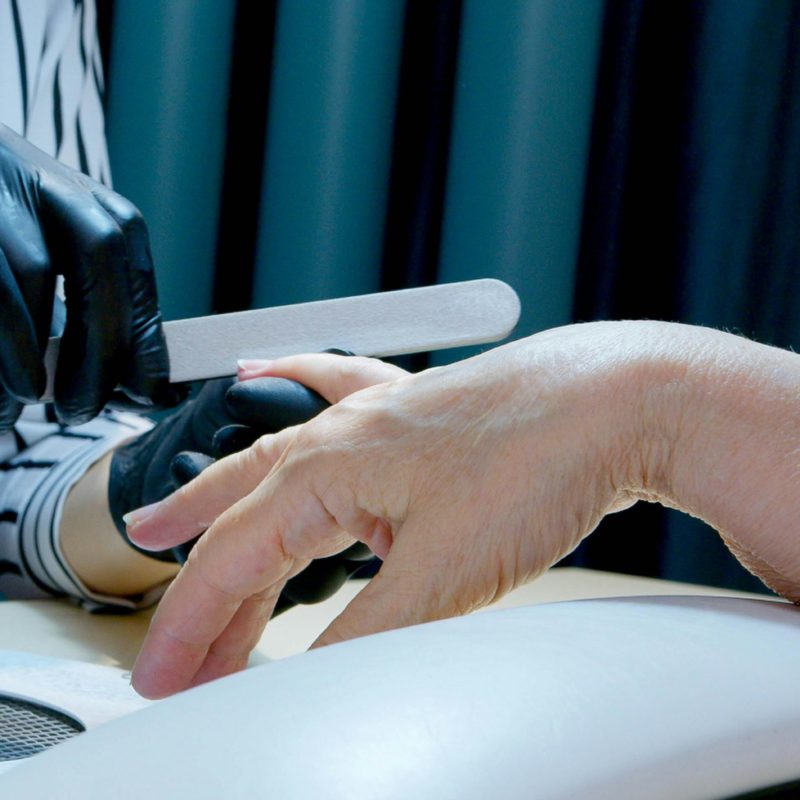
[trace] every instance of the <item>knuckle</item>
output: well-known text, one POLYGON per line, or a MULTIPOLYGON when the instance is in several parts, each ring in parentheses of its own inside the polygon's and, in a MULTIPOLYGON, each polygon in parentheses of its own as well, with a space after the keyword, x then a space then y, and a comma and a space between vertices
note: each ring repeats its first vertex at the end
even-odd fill
POLYGON ((356 384, 360 385, 366 382, 370 382, 374 373, 375 363, 370 359, 359 357, 353 362, 351 373, 351 378, 356 384))
POLYGON ((129 236, 146 234, 147 230, 146 223, 143 216, 137 207, 132 203, 124 198, 120 197, 116 201, 114 210, 117 221, 120 227, 125 234, 129 236))
POLYGON ((361 356, 340 359, 337 368, 337 377, 351 385, 358 383, 369 375, 372 360, 361 356))
POLYGON ((210 539, 204 536, 190 554, 184 569, 188 568, 192 570, 197 580, 208 593, 214 598, 215 602, 225 605, 237 605, 241 600, 241 593, 236 591, 231 587, 224 585, 222 581, 209 575, 207 567, 210 560, 205 553, 209 546, 210 539))
POLYGON ((0 263, 2 271, 10 270, 13 275, 18 276, 21 272, 27 277, 34 276, 39 280, 49 273, 51 267, 50 258, 44 241, 33 235, 26 236, 21 232, 14 232, 13 236, 6 238, 4 232, 3 240, 0 244, 0 263))
POLYGON ((241 457, 242 465, 247 472, 268 470, 275 459, 276 448, 275 441, 275 436, 271 434, 265 434, 257 439, 248 449, 242 452, 241 457))
POLYGON ((339 359, 336 364, 334 376, 337 383, 343 384, 350 381, 350 377, 353 372, 353 368, 348 359, 339 359))
POLYGON ((109 217, 103 218, 99 217, 94 219, 86 232, 83 241, 84 248, 88 254, 94 257, 104 257, 114 256, 124 252, 124 240, 120 227, 109 217))
POLYGON ((131 201, 120 195, 114 193, 113 197, 114 211, 115 215, 120 221, 129 222, 136 224, 143 220, 142 214, 139 210, 131 201))
POLYGON ((407 373, 400 368, 375 358, 359 356, 347 360, 351 363, 349 372, 352 388, 358 389, 382 383, 401 377, 407 373))
POLYGON ((26 273, 43 276, 49 273, 51 268, 49 256, 44 248, 31 244, 25 250, 23 257, 26 273))

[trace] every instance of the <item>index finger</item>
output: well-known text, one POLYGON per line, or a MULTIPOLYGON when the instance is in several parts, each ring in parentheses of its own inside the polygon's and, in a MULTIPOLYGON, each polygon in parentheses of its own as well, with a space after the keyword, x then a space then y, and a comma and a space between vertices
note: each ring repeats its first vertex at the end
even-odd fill
POLYGON ((248 448, 226 457, 212 464, 186 485, 157 503, 132 511, 124 516, 129 538, 137 545, 144 549, 157 551, 169 548, 187 541, 208 529, 221 514, 254 490, 269 474, 295 436, 299 427, 295 427, 263 436, 248 448))
MULTIPOLYGON (((133 683, 137 691, 148 697, 162 697, 191 686, 209 660, 213 644, 225 638, 227 649, 237 651, 236 639, 244 637, 250 646, 249 633, 235 630, 237 613, 250 598, 261 597, 274 605, 286 580, 298 572, 315 556, 344 546, 344 535, 336 521, 310 488, 306 472, 289 469, 275 473, 254 491, 222 515, 202 539, 165 595, 154 617, 133 671, 133 683)), ((259 611, 259 618, 265 620, 269 615, 259 611)))
MULTIPOLYGON (((286 553, 280 543, 280 535, 238 526, 234 537, 225 537, 227 521, 224 514, 196 546, 186 564, 161 600, 133 669, 132 683, 137 691, 146 697, 155 698, 167 696, 190 686, 202 668, 215 641, 222 637, 248 598, 253 595, 264 594, 276 601, 286 577, 292 570, 294 559, 286 553), (258 567, 254 569, 254 551, 257 551, 258 567), (222 548, 219 543, 221 538, 225 539, 222 548)), ((227 514, 234 519, 242 511, 238 504, 227 514)))
POLYGON ((137 403, 172 406, 178 403, 184 394, 182 389, 169 383, 169 365, 161 315, 158 305, 156 280, 147 226, 138 208, 125 198, 103 186, 93 186, 93 193, 98 202, 119 226, 122 233, 126 250, 126 268, 127 302, 131 310, 130 351, 122 365, 119 377, 120 387, 137 403))

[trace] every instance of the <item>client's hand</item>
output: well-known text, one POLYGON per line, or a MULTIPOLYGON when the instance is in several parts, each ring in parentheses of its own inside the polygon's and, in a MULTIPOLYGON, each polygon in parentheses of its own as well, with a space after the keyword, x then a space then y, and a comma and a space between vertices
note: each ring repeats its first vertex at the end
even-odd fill
POLYGON ((469 361, 411 376, 378 362, 313 355, 277 361, 268 371, 309 384, 335 405, 308 424, 261 439, 250 449, 218 463, 155 509, 133 516, 128 535, 148 549, 172 546, 210 528, 160 605, 134 672, 134 686, 147 696, 162 696, 240 669, 257 641, 285 582, 312 560, 341 550, 359 539, 386 561, 378 575, 321 638, 322 643, 465 612, 486 604, 547 568, 592 530, 604 513, 633 501, 624 489, 636 483, 623 472, 623 454, 635 450, 635 438, 612 398, 619 382, 610 380, 604 354, 608 344, 575 330, 497 349, 469 361))
POLYGON ((471 611, 539 574, 578 544, 605 515, 644 498, 683 508, 713 524, 745 564, 787 597, 800 598, 797 455, 800 450, 800 356, 720 332, 666 323, 624 322, 587 324, 549 331, 450 366, 409 376, 376 361, 319 355, 280 360, 265 371, 311 385, 334 405, 307 424, 262 438, 251 448, 219 462, 159 505, 129 516, 129 534, 142 546, 154 549, 173 546, 209 529, 158 608, 132 676, 135 688, 149 697, 163 696, 243 668, 286 581, 313 559, 340 551, 358 539, 386 560, 379 574, 318 640, 320 644, 471 611))

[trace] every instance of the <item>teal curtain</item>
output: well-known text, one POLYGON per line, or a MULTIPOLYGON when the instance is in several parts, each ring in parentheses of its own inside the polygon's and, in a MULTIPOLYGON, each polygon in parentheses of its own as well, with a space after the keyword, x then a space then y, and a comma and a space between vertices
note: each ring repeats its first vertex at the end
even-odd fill
POLYGON ((149 226, 162 308, 167 320, 206 314, 212 310, 216 243, 220 192, 223 175, 226 112, 235 4, 213 0, 115 0, 108 86, 107 131, 114 187, 140 207, 149 226))
POLYGON ((279 3, 278 11, 253 300, 254 305, 274 305, 376 291, 380 288, 380 260, 391 159, 390 152, 400 57, 404 4, 401 0, 305 0, 279 3))
MULTIPOLYGON (((572 320, 573 293, 603 6, 601 0, 506 0, 467 0, 464 7, 439 278, 443 282, 491 276, 503 279, 516 288, 522 299, 522 315, 516 335, 525 335, 572 320)), ((436 354, 436 363, 469 354, 469 350, 436 354)))

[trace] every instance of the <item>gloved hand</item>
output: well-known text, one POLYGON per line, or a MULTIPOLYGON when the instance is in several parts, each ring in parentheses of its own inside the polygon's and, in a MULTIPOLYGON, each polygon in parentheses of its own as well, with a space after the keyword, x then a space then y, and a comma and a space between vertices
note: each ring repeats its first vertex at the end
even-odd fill
MULTIPOLYGON (((206 382, 198 394, 148 432, 117 449, 112 457, 109 481, 109 508, 119 531, 126 537, 123 515, 133 509, 160 500, 221 455, 246 447, 259 436, 307 420, 328 405, 318 394, 293 382, 282 379, 263 379, 239 383, 230 377, 206 382)), ((159 556, 165 560, 177 560, 170 551, 159 556)))
MULTIPOLYGON (((328 403, 314 391, 293 381, 270 377, 238 382, 228 378, 207 382, 198 395, 152 430, 116 451, 112 458, 109 482, 109 506, 118 529, 127 540, 122 515, 133 509, 158 501, 191 480, 216 459, 245 448, 261 436, 307 421, 328 407, 328 403)), ((298 603, 308 604, 323 600, 335 593, 347 579, 373 557, 368 548, 359 543, 339 554, 315 561, 287 583, 274 613, 278 613, 298 603)), ((159 553, 144 551, 149 556, 184 564, 197 538, 170 550, 159 553)))
POLYGON ((168 364, 147 230, 140 213, 130 202, 92 179, 54 160, 6 127, 0 125, 0 356, 0 433, 12 426, 25 403, 36 402, 46 387, 42 357, 50 328, 57 274, 64 275, 67 312, 55 383, 55 408, 64 423, 79 424, 97 415, 118 385, 134 402, 172 405, 181 398, 178 390, 168 384, 168 364))

